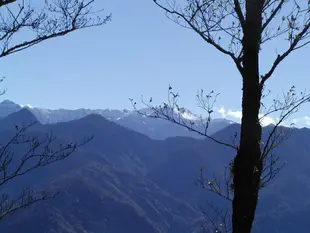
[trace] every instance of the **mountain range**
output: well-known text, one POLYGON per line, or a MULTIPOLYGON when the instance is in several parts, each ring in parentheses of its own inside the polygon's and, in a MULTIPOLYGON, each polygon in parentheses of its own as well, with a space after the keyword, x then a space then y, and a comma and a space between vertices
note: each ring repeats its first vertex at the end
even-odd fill
MULTIPOLYGON (((9 100, 5 100, 0 103, 0 117, 4 117, 21 109, 26 108, 32 112, 38 121, 44 124, 50 124, 80 119, 91 114, 98 114, 120 125, 141 133, 147 135, 153 139, 165 139, 170 137, 181 136, 198 138, 202 138, 196 133, 192 132, 180 126, 174 124, 165 120, 150 118, 143 116, 135 111, 126 110, 126 109, 121 110, 111 109, 83 109, 83 108, 74 110, 64 109, 56 109, 54 110, 41 108, 22 106, 9 100)), ((232 121, 225 119, 218 118, 213 119, 208 129, 208 134, 212 134, 220 130, 233 123, 232 121)), ((182 116, 185 122, 193 121, 198 129, 203 130, 204 125, 200 117, 192 113, 188 110, 184 110, 181 116, 182 116)), ((148 108, 139 110, 142 112, 151 113, 148 108)))
MULTIPOLYGON (((230 206, 227 202, 194 185, 203 165, 207 174, 219 177, 223 174, 223 168, 230 162, 234 155, 234 151, 208 140, 191 137, 177 136, 164 138, 165 132, 161 134, 162 140, 155 140, 148 135, 123 126, 98 114, 90 113, 77 119, 65 121, 57 121, 52 124, 38 122, 28 133, 41 137, 50 132, 57 136, 59 144, 65 144, 91 135, 95 138, 68 158, 20 178, 8 188, 11 192, 24 187, 42 188, 61 193, 54 199, 39 203, 8 217, 0 222, 0 232, 19 233, 21 229, 25 232, 68 233, 127 233, 131 232, 194 233, 202 232, 201 225, 206 222, 201 210, 209 211, 205 201, 212 201, 222 207, 230 206)), ((261 191, 256 218, 253 229, 254 233, 271 233, 275 232, 288 233, 294 232, 307 233, 310 225, 307 220, 310 213, 310 143, 310 130, 293 128, 289 138, 275 151, 286 165, 274 180, 261 191)), ((10 139, 10 132, 15 130, 15 124, 26 124, 37 120, 33 110, 25 108, 7 108, 4 112, 1 104, 0 132, 0 144, 10 139)), ((214 133, 213 137, 225 142, 231 142, 233 135, 240 132, 240 124, 230 124, 214 133)), ((264 138, 268 135, 271 126, 264 128, 264 138)), ((13 147, 17 154, 23 150, 13 147)))

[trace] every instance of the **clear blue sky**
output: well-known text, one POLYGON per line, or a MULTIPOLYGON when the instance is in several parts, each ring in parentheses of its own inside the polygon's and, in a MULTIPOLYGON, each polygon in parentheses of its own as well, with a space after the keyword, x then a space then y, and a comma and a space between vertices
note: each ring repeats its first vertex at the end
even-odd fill
MULTIPOLYGON (((154 5, 153 0, 134 0, 130 1, 98 0, 101 5, 105 7, 106 13, 113 12, 112 21, 103 27, 83 30, 70 35, 45 42, 22 52, 11 55, 0 60, 1 68, 1 75, 8 77, 2 86, 8 90, 2 98, 12 100, 18 103, 54 109, 59 108, 131 108, 128 97, 132 97, 139 100, 141 95, 152 96, 155 101, 166 101, 168 83, 172 85, 181 95, 181 104, 190 109, 197 110, 195 96, 198 89, 202 88, 206 91, 213 90, 221 93, 218 103, 218 107, 224 106, 235 111, 240 109, 241 86, 241 79, 230 59, 219 53, 207 44, 193 32, 180 27, 167 19, 162 11, 154 5)), ((281 65, 268 85, 274 93, 280 93, 293 84, 299 89, 309 88, 310 84, 308 70, 310 46, 296 52, 281 65)), ((270 61, 275 56, 274 49, 266 52, 263 61, 270 61)), ((299 116, 310 115, 309 106, 302 110, 299 116)))

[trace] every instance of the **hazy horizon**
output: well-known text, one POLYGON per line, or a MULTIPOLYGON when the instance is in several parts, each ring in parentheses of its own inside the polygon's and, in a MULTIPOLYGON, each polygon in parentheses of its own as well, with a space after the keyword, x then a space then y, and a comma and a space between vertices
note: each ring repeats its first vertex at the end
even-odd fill
MULTIPOLYGON (((164 12, 154 5, 153 1, 138 1, 122 2, 111 0, 107 0, 96 4, 105 9, 103 15, 112 13, 112 21, 101 27, 87 29, 72 33, 65 37, 50 40, 19 53, 11 55, 1 60, 2 74, 6 79, 1 84, 1 88, 8 90, 0 99, 8 99, 23 105, 28 105, 51 109, 63 108, 68 109, 86 108, 93 109, 131 109, 131 104, 128 98, 134 98, 137 102, 139 108, 143 107, 140 102, 142 94, 146 98, 152 97, 154 105, 167 101, 167 95, 168 85, 172 86, 174 91, 180 94, 180 105, 199 115, 204 113, 197 105, 196 98, 197 90, 204 89, 206 93, 212 90, 220 94, 215 108, 224 116, 228 115, 237 119, 241 118, 241 78, 232 61, 207 44, 196 34, 175 24, 165 17, 164 12), (18 68, 12 69, 12 64, 18 64, 18 68)), ((271 104, 273 98, 287 91, 294 84, 298 92, 309 88, 310 82, 306 77, 308 56, 306 48, 293 53, 281 64, 268 84, 268 89, 272 91, 272 95, 263 103, 267 106, 271 104)), ((276 47, 282 48, 286 46, 285 41, 276 42, 262 49, 261 60, 262 69, 266 70, 275 58, 277 53, 276 47)), ((302 125, 310 125, 310 113, 309 106, 305 105, 300 111, 292 116, 290 121, 301 122, 302 125)), ((272 115, 270 121, 276 119, 277 115, 272 115)))

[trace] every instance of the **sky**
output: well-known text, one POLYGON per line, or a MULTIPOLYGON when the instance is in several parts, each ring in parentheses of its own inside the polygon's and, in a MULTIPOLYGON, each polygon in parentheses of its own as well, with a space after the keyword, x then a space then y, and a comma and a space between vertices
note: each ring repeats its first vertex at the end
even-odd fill
MULTIPOLYGON (((174 90, 180 94, 180 104, 194 112, 200 114, 201 110, 197 106, 196 96, 197 90, 202 89, 206 92, 213 90, 220 94, 216 106, 217 112, 222 116, 240 118, 241 98, 241 78, 231 60, 211 47, 192 31, 181 27, 166 18, 164 12, 155 5, 152 0, 133 0, 129 1, 97 0, 98 9, 103 6, 106 14, 112 12, 112 21, 102 27, 85 29, 73 33, 66 36, 46 41, 26 50, 0 59, 1 75, 7 78, 1 84, 7 91, 2 99, 9 99, 20 104, 52 109, 63 108, 73 109, 82 108, 91 108, 132 109, 131 103, 127 98, 134 98, 140 104, 141 94, 147 98, 152 97, 155 103, 160 103, 167 100, 168 85, 172 86, 174 90)), ((310 46, 296 52, 283 62, 267 84, 272 93, 281 94, 294 84, 298 90, 310 89, 308 62, 310 46)), ((304 106, 293 118, 310 124, 310 106, 304 106)), ((262 63, 269 65, 276 55, 275 48, 269 47, 263 52, 262 63)), ((282 47, 286 45, 283 41, 276 41, 276 45, 282 47)))

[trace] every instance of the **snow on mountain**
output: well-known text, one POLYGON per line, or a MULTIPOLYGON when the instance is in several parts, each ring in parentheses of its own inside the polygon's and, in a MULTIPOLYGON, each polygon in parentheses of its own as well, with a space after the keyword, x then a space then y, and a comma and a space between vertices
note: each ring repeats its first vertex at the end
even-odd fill
POLYGON ((180 114, 183 118, 188 120, 195 121, 200 120, 200 117, 194 114, 190 111, 189 110, 184 108, 180 108, 178 111, 178 109, 174 109, 174 111, 176 114, 180 114))
MULTIPOLYGON (((84 109, 84 108, 72 110, 66 109, 57 109, 53 110, 35 107, 28 105, 23 106, 15 103, 9 100, 5 100, 0 103, 0 118, 18 111, 23 108, 29 109, 42 124, 51 124, 61 122, 65 122, 79 119, 91 114, 97 114, 102 116, 123 126, 144 134, 154 139, 165 139, 169 137, 182 136, 200 138, 197 134, 165 120, 150 118, 141 115, 136 112, 125 109, 121 110, 109 109, 84 109)), ((188 110, 181 107, 179 110, 175 109, 172 112, 178 116, 181 116, 186 121, 195 122, 195 128, 199 129, 203 129, 204 125, 202 123, 201 118, 188 110)), ((217 132, 232 123, 231 121, 224 119, 214 119, 209 127, 208 132, 210 134, 217 132)), ((141 109, 142 113, 150 114, 153 112, 149 109, 141 109)))

